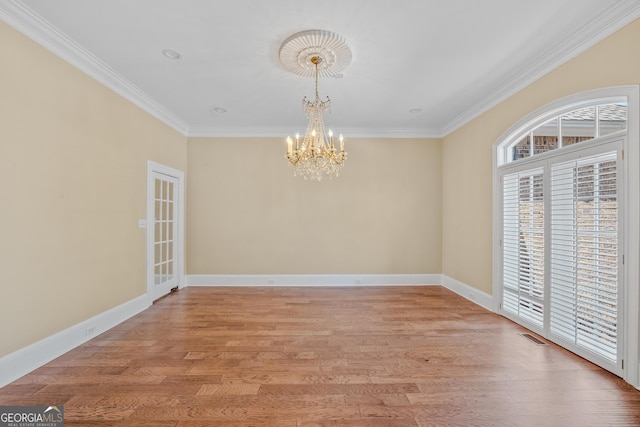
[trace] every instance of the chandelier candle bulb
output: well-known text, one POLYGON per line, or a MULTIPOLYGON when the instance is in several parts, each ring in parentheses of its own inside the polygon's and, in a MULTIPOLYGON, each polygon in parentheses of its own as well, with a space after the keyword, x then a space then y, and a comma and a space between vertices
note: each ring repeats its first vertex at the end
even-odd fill
POLYGON ((292 152, 292 148, 293 142, 291 138, 289 137, 287 137, 287 152, 288 156, 291 156, 292 152))
POLYGON ((341 152, 344 152, 344 139, 342 134, 340 134, 339 139, 340 142, 341 152))

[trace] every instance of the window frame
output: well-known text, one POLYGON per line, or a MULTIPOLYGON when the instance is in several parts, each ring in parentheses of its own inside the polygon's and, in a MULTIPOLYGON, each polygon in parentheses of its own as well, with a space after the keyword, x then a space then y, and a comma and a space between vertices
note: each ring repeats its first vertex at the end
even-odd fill
MULTIPOLYGON (((526 133, 556 116, 578 109, 594 105, 622 102, 627 102, 627 129, 616 133, 622 135, 627 133, 623 147, 623 159, 624 163, 622 216, 627 237, 624 242, 622 253, 626 261, 623 266, 622 301, 620 316, 624 316, 624 347, 622 353, 624 364, 622 379, 640 390, 640 371, 638 363, 640 358, 639 334, 640 326, 640 293, 638 280, 640 275, 640 90, 638 84, 597 89, 575 94, 556 100, 537 109, 518 121, 499 137, 493 145, 493 253, 492 278, 494 311, 499 314, 502 291, 502 194, 500 178, 500 170, 504 167, 525 167, 528 163, 559 154, 557 149, 514 161, 508 161, 509 148, 526 133)), ((562 148, 563 155, 581 151, 578 147, 589 143, 589 141, 562 148)))
MULTIPOLYGON (((583 98, 580 94, 569 97, 553 102, 529 115, 524 119, 520 121, 498 139, 498 143, 495 144, 496 152, 494 158, 496 158, 498 167, 511 163, 515 161, 520 162, 530 158, 546 155, 549 151, 524 158, 516 160, 509 160, 509 154, 513 147, 524 137, 529 133, 534 131, 545 123, 556 118, 560 124, 563 115, 583 108, 592 107, 609 104, 620 103, 627 103, 627 108, 629 108, 629 97, 625 94, 610 94, 607 96, 597 96, 597 91, 584 92, 586 93, 593 93, 594 97, 583 98)), ((627 132, 629 128, 629 119, 631 116, 628 109, 627 118, 627 130, 618 132, 627 132)), ((596 118, 595 128, 599 128, 597 117, 596 118)), ((593 137, 596 138, 601 137, 598 135, 593 137)))

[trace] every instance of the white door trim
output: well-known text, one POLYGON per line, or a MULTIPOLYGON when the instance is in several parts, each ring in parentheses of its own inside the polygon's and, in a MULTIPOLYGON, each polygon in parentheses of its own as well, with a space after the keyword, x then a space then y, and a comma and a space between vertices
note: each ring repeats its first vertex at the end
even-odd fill
POLYGON ((184 172, 149 160, 147 163, 147 179, 146 248, 146 270, 147 296, 151 303, 154 299, 154 231, 153 225, 155 220, 154 215, 155 209, 154 205, 155 191, 154 173, 166 175, 177 180, 176 192, 177 214, 176 220, 177 222, 176 262, 178 287, 182 288, 186 285, 184 270, 185 265, 184 248, 185 227, 184 184, 184 172))
POLYGON ((623 352, 624 366, 623 379, 640 390, 640 309, 640 233, 640 152, 640 86, 635 85, 602 88, 579 93, 559 99, 539 108, 516 123, 493 144, 493 303, 495 312, 499 312, 502 293, 502 241, 502 206, 499 168, 504 160, 503 145, 522 129, 529 126, 545 114, 553 115, 555 111, 573 105, 579 105, 585 101, 609 97, 626 97, 628 105, 627 136, 624 145, 624 158, 623 175, 624 197, 622 206, 625 234, 623 253, 625 257, 623 268, 623 301, 620 316, 624 316, 624 347, 623 352))

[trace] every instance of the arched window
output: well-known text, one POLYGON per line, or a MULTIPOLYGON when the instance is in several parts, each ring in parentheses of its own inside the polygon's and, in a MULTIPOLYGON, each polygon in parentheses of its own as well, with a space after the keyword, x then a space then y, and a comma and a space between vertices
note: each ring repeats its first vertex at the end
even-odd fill
POLYGON ((548 339, 623 377, 636 386, 638 382, 638 238, 638 204, 640 156, 638 145, 638 87, 626 86, 586 92, 556 101, 532 113, 513 126, 495 143, 494 198, 494 295, 499 313, 538 333, 548 339), (624 359, 634 363, 625 366, 624 359))
POLYGON ((606 91, 599 90, 566 98, 555 102, 535 112, 519 122, 497 142, 497 162, 498 166, 583 142, 595 139, 627 129, 628 105, 628 95, 612 95, 606 96, 606 91))
POLYGON ((627 106, 626 99, 613 100, 609 99, 589 101, 597 104, 580 107, 548 118, 544 122, 516 137, 512 143, 505 146, 507 162, 515 161, 523 158, 527 158, 553 150, 604 136, 616 132, 626 130, 627 122, 627 106))

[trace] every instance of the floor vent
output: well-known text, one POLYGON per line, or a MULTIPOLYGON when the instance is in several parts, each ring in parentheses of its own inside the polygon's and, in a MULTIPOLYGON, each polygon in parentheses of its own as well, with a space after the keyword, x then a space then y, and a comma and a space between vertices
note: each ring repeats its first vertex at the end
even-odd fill
POLYGON ((522 333, 520 335, 534 343, 538 345, 546 345, 547 343, 528 333, 522 333))

